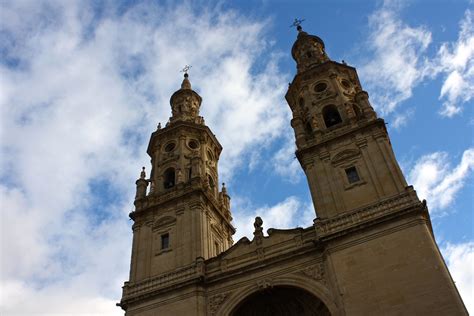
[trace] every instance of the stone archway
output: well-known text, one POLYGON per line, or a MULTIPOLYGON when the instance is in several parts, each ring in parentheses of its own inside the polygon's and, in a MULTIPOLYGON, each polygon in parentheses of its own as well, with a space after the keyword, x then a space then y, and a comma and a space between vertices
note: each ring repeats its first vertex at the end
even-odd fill
POLYGON ((252 293, 246 297, 234 308, 230 314, 232 316, 293 316, 291 315, 306 316, 314 315, 323 316, 330 316, 331 314, 325 304, 319 299, 307 291, 300 288, 288 286, 278 286, 252 293))

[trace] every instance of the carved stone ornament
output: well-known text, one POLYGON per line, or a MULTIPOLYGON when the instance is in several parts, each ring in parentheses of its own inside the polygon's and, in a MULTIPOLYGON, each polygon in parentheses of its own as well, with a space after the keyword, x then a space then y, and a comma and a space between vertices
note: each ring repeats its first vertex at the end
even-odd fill
POLYGON ((222 293, 210 297, 209 301, 210 311, 210 315, 217 315, 217 312, 222 304, 227 298, 230 295, 227 293, 222 293))
POLYGON ((265 290, 273 287, 273 283, 272 280, 268 279, 263 279, 265 280, 261 280, 257 281, 257 287, 261 290, 265 290))
POLYGON ((300 273, 304 276, 320 282, 325 283, 324 274, 324 268, 323 263, 318 263, 307 267, 300 271, 300 273))
POLYGON ((153 223, 153 228, 156 229, 163 227, 168 226, 175 224, 176 220, 176 218, 170 216, 166 216, 158 219, 153 223))
POLYGON ((347 149, 337 154, 331 159, 331 163, 334 165, 337 165, 344 162, 348 162, 346 161, 349 160, 359 157, 360 153, 359 149, 347 149))
POLYGON ((255 240, 257 245, 261 245, 263 237, 263 230, 262 226, 263 224, 263 220, 259 217, 258 216, 255 218, 254 227, 255 228, 254 235, 254 240, 255 240))

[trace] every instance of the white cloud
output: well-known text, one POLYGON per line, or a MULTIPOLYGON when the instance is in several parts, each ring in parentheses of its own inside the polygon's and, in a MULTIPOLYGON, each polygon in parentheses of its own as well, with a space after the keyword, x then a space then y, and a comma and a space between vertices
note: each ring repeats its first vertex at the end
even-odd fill
POLYGON ((450 271, 451 275, 462 298, 466 307, 471 314, 474 313, 474 242, 472 241, 456 244, 448 244, 441 248, 443 254, 450 271))
POLYGON ((300 164, 298 160, 295 155, 296 148, 293 131, 287 128, 287 132, 284 137, 281 143, 281 147, 276 151, 271 160, 271 165, 274 171, 284 179, 294 184, 299 182, 304 174, 300 164))
POLYGON ((444 82, 440 94, 440 99, 444 100, 442 109, 440 113, 445 116, 450 117, 461 112, 463 104, 468 102, 474 98, 474 21, 473 23, 474 13, 472 10, 466 10, 464 17, 460 22, 460 31, 456 43, 444 43, 439 50, 437 56, 432 65, 434 74, 441 73, 445 76, 444 82))
POLYGON ((407 125, 407 124, 413 117, 415 112, 413 108, 412 108, 403 112, 399 112, 394 115, 394 118, 391 125, 392 126, 396 129, 399 129, 407 125))
POLYGON ((441 210, 445 209, 453 202, 456 195, 463 187, 467 179, 471 174, 474 168, 474 147, 465 151, 459 164, 455 167, 451 167, 451 163, 448 154, 444 152, 437 152, 422 156, 414 165, 408 173, 408 182, 413 184, 417 192, 420 199, 426 199, 429 204, 430 210, 434 215, 441 210))
MULTIPOLYGON (((432 34, 425 26, 412 27, 403 22, 399 15, 402 4, 395 1, 385 1, 383 5, 369 17, 370 34, 367 43, 369 50, 375 55, 360 69, 363 78, 367 83, 375 107, 385 116, 397 110, 400 104, 411 97, 416 86, 428 78, 433 79, 440 75, 444 75, 444 81, 440 91, 440 98, 443 102, 440 114, 444 116, 451 117, 461 112, 464 104, 470 101, 474 96, 474 34, 473 11, 468 9, 460 23, 460 31, 456 42, 443 43, 434 57, 428 56, 427 50, 432 41, 432 34)), ((402 117, 398 114, 393 121, 395 125, 401 122, 402 117)))
POLYGON ((373 57, 360 69, 362 78, 366 81, 375 107, 382 115, 386 115, 396 110, 400 103, 410 98, 414 87, 421 82, 425 74, 423 56, 432 40, 431 32, 424 27, 412 27, 404 23, 398 15, 400 8, 393 2, 386 1, 383 6, 370 15, 369 22, 370 33, 367 43, 369 50, 373 53, 373 57))
POLYGON ((134 182, 143 163, 149 160, 145 154, 146 142, 150 133, 159 121, 165 122, 170 114, 169 97, 179 86, 181 79, 178 71, 185 64, 193 65, 191 76, 192 85, 203 97, 202 114, 225 148, 222 155, 221 173, 228 181, 236 167, 242 166, 253 148, 270 143, 281 136, 286 119, 285 111, 275 111, 275 106, 284 107, 282 95, 286 80, 276 66, 279 56, 265 54, 270 44, 265 38, 264 27, 269 21, 258 22, 232 11, 219 12, 209 8, 200 12, 186 6, 164 6, 148 3, 137 4, 122 14, 113 1, 94 11, 91 3, 68 1, 15 1, 2 4, 0 20, 2 32, 0 73, 1 161, 0 200, 2 204, 1 243, 1 311, 5 315, 24 314, 39 310, 46 314, 89 314, 111 315, 120 314, 120 309, 114 306, 119 299, 122 282, 126 280, 129 262, 131 234, 126 216, 132 205, 134 182), (257 62, 263 70, 254 69, 257 62))
POLYGON ((313 224, 312 220, 316 217, 314 209, 310 202, 303 202, 294 196, 290 196, 283 201, 271 206, 266 205, 261 207, 255 208, 252 204, 247 201, 236 198, 234 199, 233 210, 237 210, 234 215, 234 224, 237 229, 237 233, 233 236, 236 241, 245 236, 251 240, 253 239, 254 223, 255 217, 260 216, 263 221, 264 231, 273 228, 284 229, 298 227, 307 227, 313 224))

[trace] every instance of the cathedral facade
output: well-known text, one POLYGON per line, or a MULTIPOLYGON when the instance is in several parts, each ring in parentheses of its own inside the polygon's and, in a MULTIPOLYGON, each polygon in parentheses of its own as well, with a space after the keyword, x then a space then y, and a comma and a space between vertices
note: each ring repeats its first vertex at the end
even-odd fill
POLYGON ((291 52, 297 64, 297 73, 289 86, 286 98, 292 112, 291 126, 294 130, 297 148, 296 155, 306 175, 316 212, 315 224, 306 228, 284 229, 269 229, 264 237, 261 218, 255 218, 253 240, 244 237, 234 244, 230 198, 224 185, 219 185, 218 162, 222 147, 199 113, 202 99, 192 88, 187 73, 179 90, 170 97, 172 116, 166 126, 152 133, 147 152, 151 158, 151 172, 148 179, 144 169, 136 183, 135 210, 130 214, 133 224, 133 241, 129 281, 125 282, 120 306, 128 316, 183 315, 468 315, 435 241, 426 203, 419 200, 413 187, 408 185, 394 155, 384 121, 374 111, 353 67, 330 60, 325 51, 325 44, 319 37, 308 34, 298 26, 298 35, 291 52))

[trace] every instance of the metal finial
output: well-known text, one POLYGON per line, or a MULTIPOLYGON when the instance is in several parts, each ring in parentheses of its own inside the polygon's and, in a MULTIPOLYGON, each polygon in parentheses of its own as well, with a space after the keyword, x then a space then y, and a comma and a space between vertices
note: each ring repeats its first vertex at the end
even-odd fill
POLYGON ((184 72, 184 76, 187 77, 188 77, 188 72, 192 66, 190 65, 185 65, 184 68, 179 72, 184 72))
POLYGON ((293 23, 290 25, 290 29, 292 27, 296 27, 297 30, 300 31, 302 30, 301 23, 306 20, 304 19, 299 19, 295 18, 293 23))

